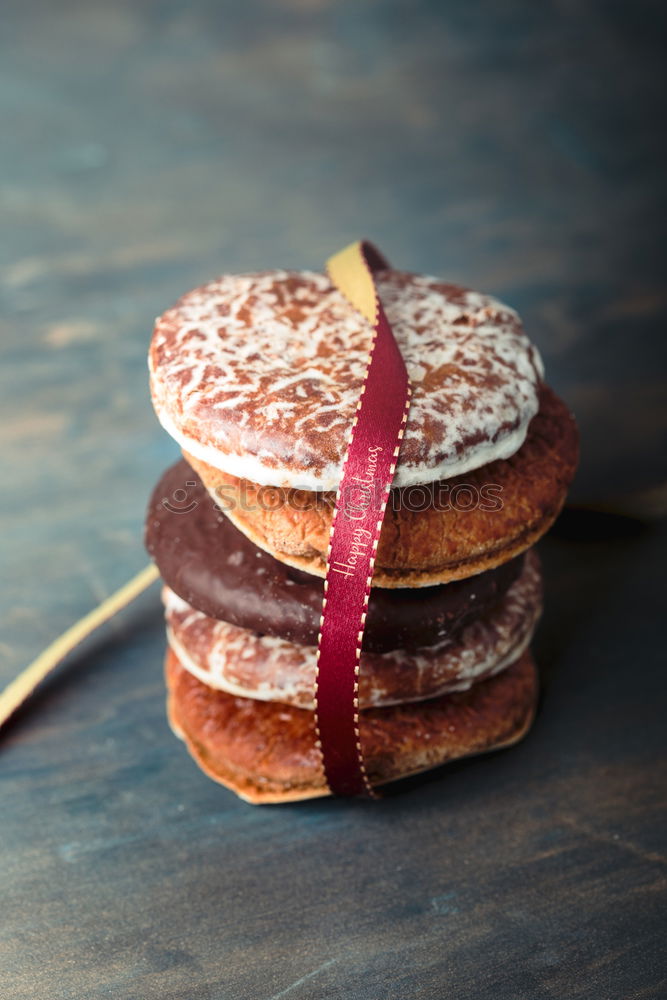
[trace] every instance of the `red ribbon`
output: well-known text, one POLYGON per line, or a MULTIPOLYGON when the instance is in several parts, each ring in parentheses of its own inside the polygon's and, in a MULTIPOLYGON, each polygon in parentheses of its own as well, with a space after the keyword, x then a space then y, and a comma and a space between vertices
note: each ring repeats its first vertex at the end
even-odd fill
POLYGON ((373 324, 374 330, 365 377, 352 428, 331 527, 318 650, 318 666, 315 691, 316 722, 326 781, 336 795, 375 795, 364 766, 359 730, 358 681, 360 655, 377 546, 409 409, 411 391, 406 368, 376 291, 372 274, 389 266, 383 256, 368 242, 356 242, 332 258, 327 265, 331 280, 360 312, 373 324))

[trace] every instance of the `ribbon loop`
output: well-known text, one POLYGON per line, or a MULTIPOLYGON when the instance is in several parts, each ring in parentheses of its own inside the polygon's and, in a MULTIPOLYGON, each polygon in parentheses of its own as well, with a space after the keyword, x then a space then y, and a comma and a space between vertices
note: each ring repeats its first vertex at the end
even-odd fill
POLYGON ((371 243, 357 241, 331 258, 326 265, 332 282, 374 328, 366 373, 352 426, 337 496, 330 534, 319 641, 315 698, 318 738, 325 775, 332 793, 340 795, 375 795, 365 769, 359 731, 358 675, 361 648, 379 536, 409 410, 411 390, 406 368, 376 291, 373 273, 390 265, 371 243))

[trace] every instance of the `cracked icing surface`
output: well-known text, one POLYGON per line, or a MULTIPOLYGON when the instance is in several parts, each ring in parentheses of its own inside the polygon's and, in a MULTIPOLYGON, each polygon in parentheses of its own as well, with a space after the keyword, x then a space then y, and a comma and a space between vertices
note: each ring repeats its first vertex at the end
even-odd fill
MULTIPOLYGON (((152 398, 160 423, 190 453, 225 472, 260 483, 318 491, 336 488, 367 361, 372 328, 322 274, 279 270, 245 275, 227 275, 190 292, 156 321, 149 359, 152 398)), ((386 270, 376 276, 378 291, 406 363, 413 388, 413 400, 393 485, 403 486, 450 478, 515 453, 525 439, 528 424, 538 409, 537 390, 543 369, 539 356, 524 334, 517 314, 494 298, 450 285, 431 277, 386 270)))
MULTIPOLYGON (((384 706, 432 698, 448 692, 465 690, 481 679, 504 670, 526 649, 531 638, 541 609, 541 578, 538 558, 531 552, 526 558, 522 572, 493 611, 468 625, 456 636, 432 646, 411 651, 401 650, 380 654, 361 653, 360 692, 361 708, 384 706)), ((165 587, 163 591, 169 641, 183 667, 208 686, 237 696, 284 703, 312 710, 316 663, 316 649, 238 627, 202 614, 165 587)))

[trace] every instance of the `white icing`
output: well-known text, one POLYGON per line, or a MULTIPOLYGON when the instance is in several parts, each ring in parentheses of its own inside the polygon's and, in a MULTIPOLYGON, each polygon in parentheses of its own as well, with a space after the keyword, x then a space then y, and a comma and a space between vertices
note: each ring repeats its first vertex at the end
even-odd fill
MULTIPOLYGON (((342 472, 338 465, 330 464, 323 466, 319 475, 310 475, 302 470, 297 474, 265 467, 254 456, 223 453, 186 435, 179 430, 164 410, 156 414, 162 427, 182 449, 201 461, 230 475, 263 485, 270 485, 307 491, 336 490, 342 472)), ((452 460, 434 467, 429 478, 425 478, 426 473, 416 468, 411 472, 399 469, 393 481, 393 486, 411 486, 448 479, 464 474, 494 461, 509 458, 519 450, 526 438, 527 427, 522 427, 508 435, 496 445, 477 446, 473 454, 467 453, 458 460, 452 460)), ((211 495, 217 504, 218 499, 211 490, 211 495)))
MULTIPOLYGON (((258 483, 314 490, 336 489, 340 479, 343 456, 363 378, 372 330, 322 274, 276 271, 261 274, 225 276, 188 294, 157 320, 149 361, 153 400, 160 423, 183 448, 211 466, 258 483)), ((515 312, 489 296, 445 286, 435 278, 389 272, 378 277, 378 290, 408 369, 413 388, 413 400, 394 485, 403 486, 450 478, 515 453, 524 441, 530 420, 537 411, 537 386, 543 370, 538 353, 525 336, 515 312)))

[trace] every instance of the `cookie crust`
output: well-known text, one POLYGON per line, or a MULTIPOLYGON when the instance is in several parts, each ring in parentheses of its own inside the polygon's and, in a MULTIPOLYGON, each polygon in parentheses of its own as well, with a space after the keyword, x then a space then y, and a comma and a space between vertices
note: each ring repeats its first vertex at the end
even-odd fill
MULTIPOLYGON (((168 694, 167 711, 172 730, 185 741, 190 754, 205 773, 253 805, 288 802, 329 795, 316 746, 313 713, 288 706, 235 697, 207 687, 185 670, 172 650, 168 650, 165 666, 168 694)), ((361 714, 361 739, 367 771, 373 783, 378 785, 429 769, 455 759, 511 745, 524 736, 533 720, 537 691, 537 673, 528 650, 513 665, 500 674, 473 686, 470 690, 415 704, 370 710, 361 714)))
MULTIPOLYGON (((373 581, 375 587, 421 587, 458 580, 498 566, 532 547, 549 528, 561 509, 576 468, 578 453, 578 434, 574 418, 560 398, 546 384, 540 387, 540 410, 531 422, 526 441, 516 454, 450 480, 416 488, 393 489, 382 527, 373 581), (470 509, 459 509, 471 500, 476 504, 470 509), (452 495, 459 498, 455 507, 451 501, 452 495), (484 509, 499 504, 501 509, 484 509)), ((254 544, 291 566, 322 577, 326 571, 326 555, 336 494, 275 490, 237 478, 198 460, 186 452, 185 458, 197 472, 213 497, 219 500, 226 515, 254 544)))

